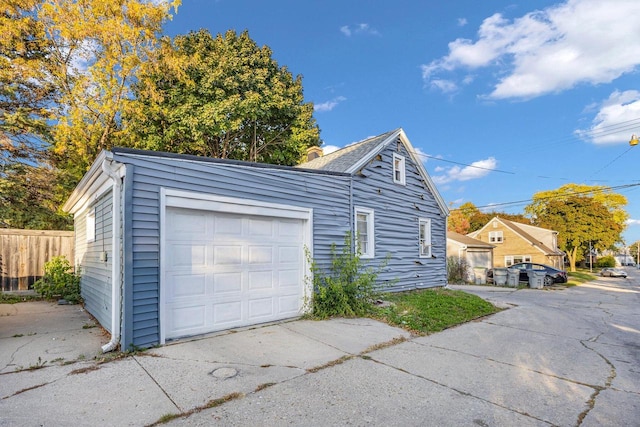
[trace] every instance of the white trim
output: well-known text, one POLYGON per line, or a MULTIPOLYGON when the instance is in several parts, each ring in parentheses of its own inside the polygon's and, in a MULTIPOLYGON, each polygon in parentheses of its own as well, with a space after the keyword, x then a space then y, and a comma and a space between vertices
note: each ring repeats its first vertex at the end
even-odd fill
POLYGON ((531 263, 532 261, 532 256, 530 255, 508 255, 504 257, 504 263, 505 267, 509 267, 514 264, 516 263, 514 257, 521 257, 523 261, 518 261, 517 263, 531 263), (509 260, 510 261, 510 265, 508 265, 509 260))
MULTIPOLYGON (((159 311, 160 325, 159 329, 160 335, 160 345, 165 344, 166 340, 165 319, 166 313, 165 309, 166 295, 166 274, 164 266, 166 265, 166 246, 165 242, 166 230, 166 213, 167 207, 172 207, 249 215, 267 216, 272 217, 298 219, 304 220, 303 233, 303 247, 309 248, 312 257, 313 239, 313 209, 304 207, 271 203, 254 200, 220 196, 209 194, 162 188, 160 190, 160 290, 159 311)), ((301 274, 300 280, 303 284, 302 297, 307 297, 312 291, 312 273, 307 258, 303 255, 301 274)), ((303 300, 300 305, 304 308, 303 300)))
POLYGON ((490 231, 488 237, 488 242, 491 243, 503 243, 504 241, 504 234, 502 230, 498 230, 500 231, 490 231))
POLYGON ((419 252, 419 258, 430 258, 432 255, 432 249, 433 245, 432 243, 431 222, 431 218, 419 218, 418 222, 419 226, 418 234, 419 252), (429 236, 425 236, 425 241, 428 241, 428 245, 425 245, 429 248, 428 254, 423 254, 422 248, 423 248, 422 240, 420 236, 422 232, 423 226, 425 226, 429 236))
POLYGON ((358 214, 363 214, 367 215, 367 231, 368 243, 366 252, 361 252, 360 257, 363 259, 369 259, 375 257, 375 223, 374 210, 366 207, 354 206, 354 222, 353 227, 355 235, 354 241, 357 248, 359 244, 357 232, 358 229, 357 224, 358 218, 358 214))
POLYGON ((402 185, 406 185, 406 164, 405 157, 397 153, 393 153, 392 165, 393 171, 393 182, 402 185), (398 168, 396 168, 396 162, 400 163, 399 164, 398 168), (398 172, 400 176, 399 179, 396 176, 398 172))
POLYGON ((270 216, 274 216, 284 218, 295 218, 309 220, 312 216, 312 209, 308 208, 289 205, 278 204, 254 200, 219 196, 215 195, 178 190, 166 189, 163 188, 166 206, 177 207, 231 213, 237 213, 249 215, 270 216))

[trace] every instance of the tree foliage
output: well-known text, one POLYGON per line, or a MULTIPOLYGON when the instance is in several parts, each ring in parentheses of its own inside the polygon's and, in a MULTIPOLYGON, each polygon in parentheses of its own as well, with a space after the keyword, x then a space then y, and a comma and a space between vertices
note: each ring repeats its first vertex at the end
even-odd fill
POLYGON ((553 230, 558 232, 558 247, 567 253, 571 271, 575 271, 576 263, 582 260, 590 245, 597 250, 603 250, 612 247, 620 238, 622 227, 616 220, 613 213, 604 205, 593 198, 573 195, 561 199, 555 198, 546 200, 544 206, 544 214, 536 217, 535 225, 553 230))
POLYGON ((627 204, 627 200, 625 196, 613 192, 610 187, 596 185, 592 186, 583 184, 575 184, 571 183, 562 186, 554 190, 543 191, 535 193, 532 199, 532 203, 525 208, 525 212, 532 216, 533 220, 537 222, 537 218, 543 218, 547 213, 547 207, 550 201, 556 200, 560 201, 569 199, 575 196, 586 197, 591 198, 605 207, 613 216, 614 221, 624 230, 629 215, 624 208, 627 204))
POLYGON ((521 214, 511 214, 503 212, 494 211, 488 212, 483 212, 470 202, 466 202, 456 209, 452 209, 448 221, 448 229, 462 234, 467 234, 478 230, 485 226, 491 219, 497 216, 502 218, 520 223, 529 224, 532 222, 527 217, 521 214))
POLYGON ((313 106, 309 103, 304 103, 301 76, 294 77, 286 68, 278 65, 267 46, 258 47, 246 31, 238 35, 234 30, 214 37, 205 29, 163 41, 158 60, 146 64, 135 87, 136 99, 129 104, 125 116, 127 132, 132 144, 139 148, 288 165, 297 165, 309 146, 319 145, 319 130, 312 116, 313 106))
POLYGON ((153 54, 163 22, 170 17, 170 7, 177 8, 179 0, 157 2, 142 0, 11 0, 0 3, 0 185, 4 192, 0 200, 0 220, 10 227, 59 228, 61 219, 68 226, 67 217, 59 211, 60 205, 85 172, 100 150, 111 147, 121 130, 120 114, 124 101, 131 97, 130 86, 142 62, 150 59, 153 54))

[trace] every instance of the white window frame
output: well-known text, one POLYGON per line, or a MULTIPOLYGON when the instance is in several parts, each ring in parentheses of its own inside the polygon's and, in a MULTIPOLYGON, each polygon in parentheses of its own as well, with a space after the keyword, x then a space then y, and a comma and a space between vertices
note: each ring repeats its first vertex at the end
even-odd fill
POLYGON ((509 267, 514 264, 516 264, 515 259, 516 257, 522 259, 522 261, 518 261, 517 263, 526 262, 532 262, 532 257, 529 255, 512 255, 508 256, 505 256, 505 267, 509 267))
POLYGON ((419 228, 418 232, 419 246, 419 254, 420 258, 428 258, 432 257, 431 225, 431 219, 427 218, 419 218, 419 228))
POLYGON ((360 257, 364 259, 374 258, 375 256, 374 213, 373 209, 362 207, 354 207, 354 224, 355 238, 354 240, 357 250, 359 247, 361 252, 360 257), (365 215, 367 223, 367 240, 366 251, 361 249, 360 237, 358 231, 358 215, 365 215))
POLYGON ((503 243, 504 240, 503 231, 493 231, 489 232, 489 243, 503 243))
POLYGON ((406 164, 405 157, 396 153, 393 153, 393 182, 402 185, 406 185, 406 164))
POLYGON ((96 223, 95 219, 96 213, 96 208, 92 206, 87 212, 85 219, 85 233, 87 242, 94 242, 96 239, 96 223))

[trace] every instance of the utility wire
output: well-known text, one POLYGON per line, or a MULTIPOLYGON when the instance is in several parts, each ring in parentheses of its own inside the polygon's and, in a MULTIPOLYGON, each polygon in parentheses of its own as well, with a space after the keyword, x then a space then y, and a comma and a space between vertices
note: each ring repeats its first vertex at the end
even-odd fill
MULTIPOLYGON (((536 200, 544 200, 561 199, 572 196, 587 194, 602 193, 614 190, 625 189, 640 186, 640 182, 636 183, 609 187, 581 191, 577 191, 565 194, 556 194, 549 196, 537 198, 536 200)), ((498 206, 508 206, 512 205, 516 206, 520 204, 528 204, 534 201, 533 198, 529 199, 507 202, 496 203, 494 204, 482 206, 476 206, 477 209, 488 208, 492 208, 498 206)), ((454 208, 449 211, 461 210, 465 210, 462 208, 454 208)))

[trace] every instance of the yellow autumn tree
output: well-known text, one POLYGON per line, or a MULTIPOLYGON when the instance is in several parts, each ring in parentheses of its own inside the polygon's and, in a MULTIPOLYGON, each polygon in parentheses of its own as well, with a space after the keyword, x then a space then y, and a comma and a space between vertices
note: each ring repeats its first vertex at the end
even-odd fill
POLYGON ((87 169, 101 149, 110 149, 121 130, 120 117, 124 102, 132 96, 131 85, 142 63, 153 59, 163 24, 179 6, 180 0, 153 1, 149 0, 0 0, 0 190, 0 222, 14 227, 57 228, 67 220, 59 210, 59 206, 87 169), (23 195, 37 190, 28 200, 39 200, 39 209, 23 209, 15 200, 27 200, 23 195))

